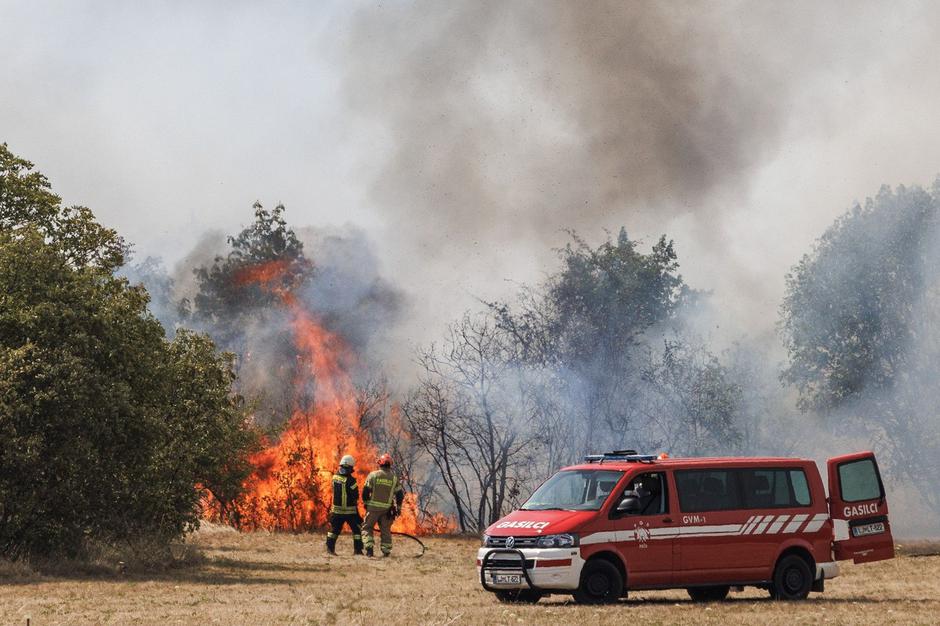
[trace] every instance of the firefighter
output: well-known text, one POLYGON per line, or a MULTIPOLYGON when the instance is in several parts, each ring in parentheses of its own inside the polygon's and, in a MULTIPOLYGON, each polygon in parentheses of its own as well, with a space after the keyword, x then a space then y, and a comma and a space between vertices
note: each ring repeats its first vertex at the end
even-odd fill
POLYGON ((381 549, 384 558, 390 556, 392 545, 391 526, 400 511, 404 497, 404 492, 397 477, 391 470, 392 460, 389 454, 382 454, 377 461, 379 468, 368 475, 363 491, 363 500, 366 507, 365 528, 365 538, 366 556, 374 556, 374 540, 373 536, 374 526, 378 524, 381 537, 381 549))
POLYGON ((332 477, 332 505, 330 511, 330 530, 327 534, 326 546, 329 553, 335 555, 335 546, 337 537, 341 532, 344 524, 348 525, 352 533, 355 555, 361 555, 363 551, 363 544, 361 534, 361 526, 362 520, 358 508, 359 492, 353 472, 355 460, 351 455, 344 455, 341 460, 338 472, 332 477))

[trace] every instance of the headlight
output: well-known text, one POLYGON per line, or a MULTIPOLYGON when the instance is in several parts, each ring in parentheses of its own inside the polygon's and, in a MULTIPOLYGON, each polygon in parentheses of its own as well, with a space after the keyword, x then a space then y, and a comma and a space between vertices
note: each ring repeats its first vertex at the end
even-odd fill
POLYGON ((482 537, 482 546, 486 547, 490 545, 490 536, 485 534, 482 537))
POLYGON ((538 538, 537 545, 541 548, 558 548, 573 547, 578 545, 578 539, 577 535, 571 534, 560 534, 558 535, 549 535, 538 538))

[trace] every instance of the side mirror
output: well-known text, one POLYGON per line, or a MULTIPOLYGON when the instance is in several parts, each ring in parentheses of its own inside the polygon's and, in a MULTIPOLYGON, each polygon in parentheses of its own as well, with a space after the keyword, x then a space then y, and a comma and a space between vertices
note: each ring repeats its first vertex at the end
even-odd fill
POLYGON ((641 509, 640 499, 634 495, 629 495, 624 497, 616 507, 616 513, 621 514, 638 513, 641 509))

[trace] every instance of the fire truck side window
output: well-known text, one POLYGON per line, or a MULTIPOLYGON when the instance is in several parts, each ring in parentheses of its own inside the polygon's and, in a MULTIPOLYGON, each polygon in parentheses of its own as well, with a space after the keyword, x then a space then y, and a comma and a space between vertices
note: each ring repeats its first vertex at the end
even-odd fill
POLYGON ((668 513, 668 502, 665 473, 645 473, 632 479, 625 488, 624 495, 634 495, 639 498, 641 506, 640 512, 630 515, 654 515, 668 513))
POLYGON ((683 512, 698 512, 728 510, 741 508, 740 490, 738 486, 738 472, 731 470, 687 470, 675 472, 676 483, 680 506, 683 512))
POLYGON ((791 482, 796 503, 802 506, 807 506, 811 504, 810 492, 805 474, 803 470, 791 470, 790 473, 791 482))
POLYGON ((786 508, 810 505, 808 488, 805 476, 802 470, 773 469, 757 468, 734 470, 738 472, 743 495, 743 508, 786 508))

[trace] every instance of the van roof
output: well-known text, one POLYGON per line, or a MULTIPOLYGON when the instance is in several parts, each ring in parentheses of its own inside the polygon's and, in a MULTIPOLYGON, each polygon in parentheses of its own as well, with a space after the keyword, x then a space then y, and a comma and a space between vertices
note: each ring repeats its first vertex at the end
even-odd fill
POLYGON ((640 467, 648 467, 652 466, 673 469, 688 467, 724 465, 725 466, 783 465, 798 465, 815 462, 811 460, 793 457, 690 457, 688 458, 678 458, 654 459, 641 461, 610 459, 601 460, 576 464, 562 468, 567 470, 576 469, 605 469, 628 470, 640 467))

